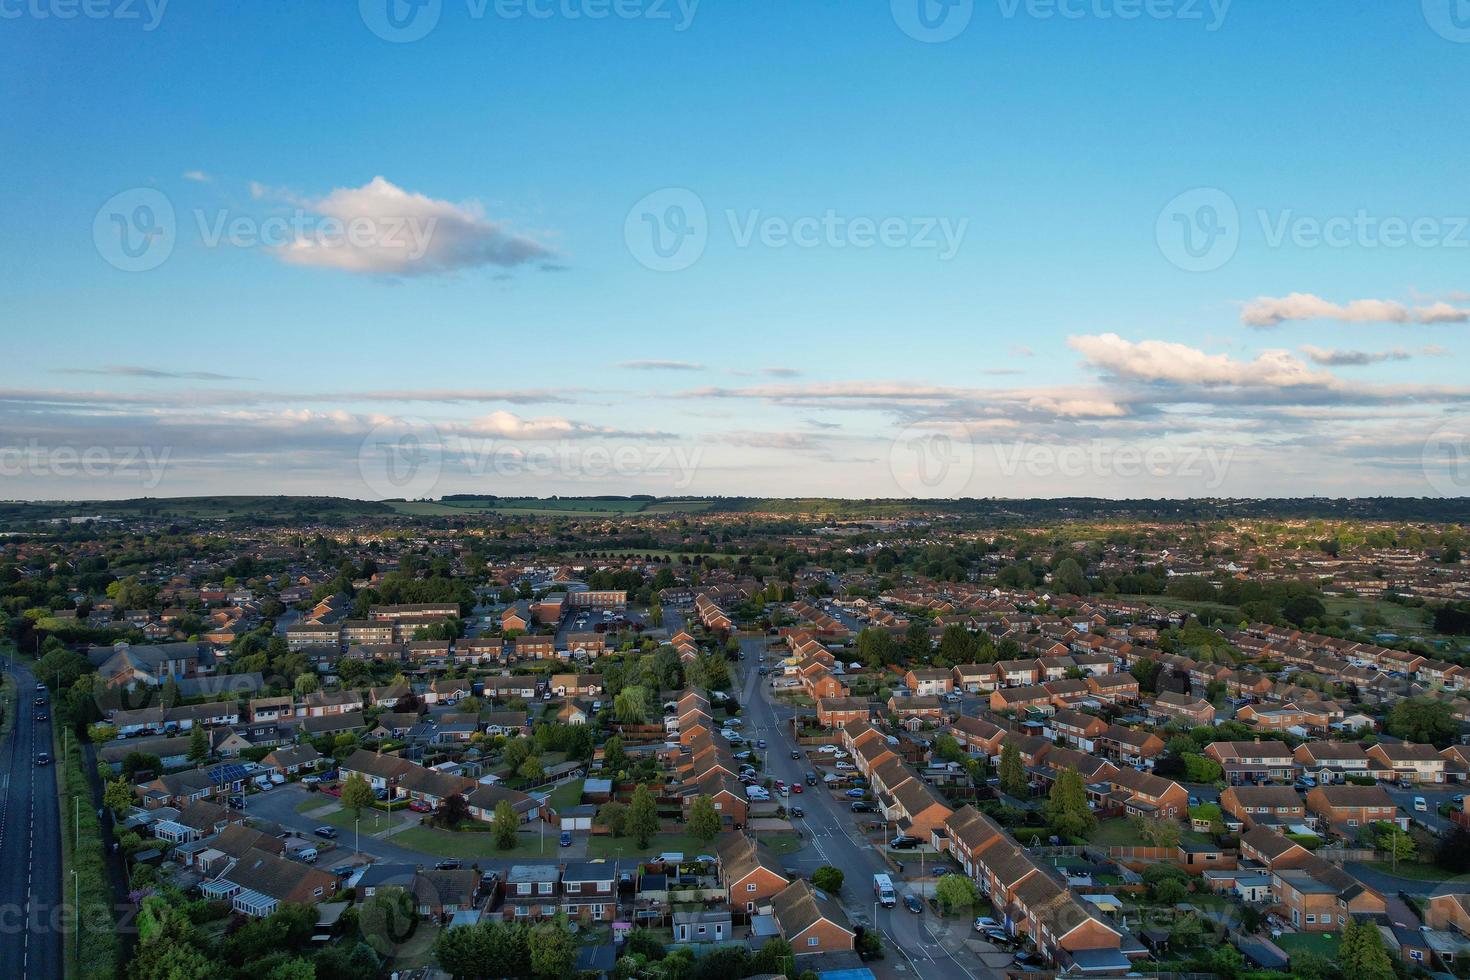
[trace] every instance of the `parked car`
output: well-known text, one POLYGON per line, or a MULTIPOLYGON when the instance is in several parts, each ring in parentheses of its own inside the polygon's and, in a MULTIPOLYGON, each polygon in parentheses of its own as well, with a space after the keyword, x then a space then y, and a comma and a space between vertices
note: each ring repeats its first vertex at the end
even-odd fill
POLYGON ((895 849, 911 849, 917 847, 920 842, 918 838, 909 835, 899 834, 890 841, 890 848, 895 849))
POLYGON ((913 913, 918 914, 923 913, 923 905, 917 896, 910 894, 905 896, 903 902, 906 909, 913 913))
POLYGON ((350 877, 355 869, 353 865, 340 865, 332 869, 333 874, 340 878, 350 877))
POLYGON ((571 846, 572 842, 572 835, 570 831, 563 830, 560 835, 560 846, 565 847, 571 846))
POLYGON ((241 810, 246 809, 246 801, 244 796, 240 795, 232 795, 228 797, 228 806, 234 809, 241 810))
POLYGON ((316 836, 328 839, 335 839, 338 833, 336 829, 330 826, 319 826, 312 831, 316 836))
POLYGON ((763 749, 767 748, 767 741, 764 739, 757 739, 756 745, 758 749, 763 749))
POLYGON ((1016 965, 1028 969, 1037 969, 1044 965, 1042 958, 1033 953, 1027 952, 1019 952, 1014 955, 1013 960, 1016 965))
POLYGON ((819 747, 818 750, 820 753, 829 754, 835 753, 839 751, 838 747, 835 745, 827 744, 819 747))
POLYGON ((421 813, 428 813, 433 811, 433 807, 424 800, 415 799, 409 803, 409 809, 414 812, 421 813))
POLYGON ((853 802, 850 806, 851 812, 858 813, 865 813, 874 812, 875 808, 872 803, 864 802, 853 802))
POLYGON ((974 920, 973 927, 976 932, 983 932, 987 930, 999 928, 999 923, 991 917, 981 916, 974 920))
POLYGON ((985 930, 983 934, 986 941, 1003 948, 1012 948, 1015 944, 1015 940, 1005 932, 997 928, 985 930))
POLYGON ((444 859, 437 862, 435 866, 437 870, 458 870, 461 866, 461 862, 456 859, 444 859))
POLYGON ((839 771, 851 771, 856 769, 856 767, 853 763, 842 761, 840 761, 835 764, 835 768, 839 771))
POLYGON ((848 798, 857 799, 862 799, 865 795, 865 791, 858 789, 851 789, 844 792, 848 798))

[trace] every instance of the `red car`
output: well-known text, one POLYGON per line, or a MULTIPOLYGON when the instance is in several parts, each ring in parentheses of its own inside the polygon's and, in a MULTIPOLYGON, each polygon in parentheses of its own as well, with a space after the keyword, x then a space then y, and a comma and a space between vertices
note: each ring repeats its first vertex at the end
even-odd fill
POLYGON ((795 793, 800 794, 804 792, 802 783, 793 782, 791 785, 791 791, 795 793))
POLYGON ((433 811, 433 807, 425 801, 419 800, 413 800, 409 805, 409 810, 420 813, 427 813, 433 811))

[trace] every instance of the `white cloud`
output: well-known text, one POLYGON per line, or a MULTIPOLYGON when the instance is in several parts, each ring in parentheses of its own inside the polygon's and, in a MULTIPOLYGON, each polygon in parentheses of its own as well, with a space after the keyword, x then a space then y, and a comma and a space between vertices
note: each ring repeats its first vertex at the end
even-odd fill
POLYGON ((1430 324, 1470 322, 1470 310, 1461 309, 1441 301, 1425 306, 1410 307, 1395 301, 1372 299, 1354 300, 1344 305, 1331 302, 1313 294, 1293 293, 1283 297, 1259 297, 1243 305, 1241 319, 1244 324, 1261 329, 1275 328, 1284 322, 1324 319, 1348 323, 1369 323, 1374 322, 1430 324))
POLYGON ((1183 344, 1158 340, 1128 341, 1113 333, 1069 337, 1068 344, 1081 353, 1090 365, 1121 379, 1191 385, 1284 388, 1300 386, 1331 386, 1337 381, 1330 373, 1313 371, 1286 350, 1265 350, 1252 361, 1239 361, 1226 354, 1209 354, 1183 344))
POLYGON ((674 360, 633 360, 620 363, 616 366, 623 369, 642 370, 698 371, 704 369, 704 365, 694 362, 674 360))
MULTIPOLYGON (((548 258, 556 254, 547 246, 511 231, 506 223, 490 220, 476 202, 457 204, 406 191, 380 176, 360 188, 339 188, 322 198, 292 201, 318 216, 310 230, 274 252, 287 263, 318 268, 330 268, 365 275, 398 277, 442 274, 484 266, 511 267, 548 258)), ((289 195, 252 182, 250 191, 255 198, 281 197, 291 200, 289 195)))
POLYGON ((210 182, 214 179, 210 175, 201 170, 195 169, 183 172, 182 176, 184 179, 195 182, 210 182))

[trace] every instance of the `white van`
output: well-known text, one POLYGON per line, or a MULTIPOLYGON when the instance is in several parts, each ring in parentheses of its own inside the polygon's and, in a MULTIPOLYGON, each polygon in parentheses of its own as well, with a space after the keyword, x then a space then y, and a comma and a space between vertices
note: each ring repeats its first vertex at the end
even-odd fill
POLYGON ((297 853, 296 857, 300 860, 308 864, 315 863, 318 858, 318 851, 314 848, 306 848, 297 853))

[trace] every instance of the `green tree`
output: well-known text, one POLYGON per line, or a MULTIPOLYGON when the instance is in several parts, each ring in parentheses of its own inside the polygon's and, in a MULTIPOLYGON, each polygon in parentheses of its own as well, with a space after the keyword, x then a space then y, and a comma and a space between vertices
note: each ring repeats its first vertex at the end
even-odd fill
POLYGON ((1388 733, 1408 741, 1436 744, 1442 748, 1459 733, 1459 724, 1453 716, 1453 710, 1448 701, 1427 697, 1415 697, 1399 700, 1390 711, 1385 726, 1388 733))
POLYGON ((647 785, 639 783, 634 792, 628 814, 627 829, 634 837, 640 849, 646 848, 653 837, 658 833, 660 826, 656 802, 647 785))
POLYGON ((542 922, 531 929, 530 942, 530 962, 532 973, 538 977, 559 979, 572 975, 577 952, 577 942, 564 915, 554 920, 542 922))
POLYGON ((1411 860, 1417 856, 1417 844, 1409 834, 1391 822, 1380 821, 1373 824, 1373 843, 1376 848, 1389 853, 1391 857, 1400 861, 1411 860))
POLYGON ((492 831, 498 848, 504 851, 515 846, 520 822, 511 803, 507 800, 501 800, 496 804, 492 819, 492 831))
POLYGON ((814 886, 831 895, 835 895, 840 892, 845 878, 844 872, 840 869, 830 865, 823 865, 812 872, 811 881, 814 886))
POLYGON ((713 799, 707 795, 700 795, 691 803, 687 827, 690 834, 697 839, 708 842, 714 839, 722 829, 721 817, 714 807, 713 799))
POLYGON ((1024 799, 1029 796, 1029 782, 1017 746, 1009 742, 1004 745, 999 766, 999 780, 1002 791, 1014 797, 1024 799))
POLYGON ((187 759, 196 765, 200 765, 207 761, 210 755, 210 747, 209 738, 202 726, 194 726, 191 731, 187 759))
POLYGON ((393 956, 402 943, 411 937, 416 927, 417 916, 412 895, 401 886, 377 888, 374 895, 361 905, 358 917, 358 924, 364 940, 380 955, 393 956))
POLYGON ((603 763, 604 769, 615 775, 626 767, 628 762, 624 747, 624 741, 621 736, 613 735, 607 739, 603 747, 603 763))
POLYGON ((540 783, 545 777, 544 769, 539 758, 535 756, 528 756, 517 769, 518 775, 533 785, 540 783))
POLYGON ((1044 808, 1047 819, 1055 834, 1064 838, 1085 838, 1098 823, 1087 803, 1085 783, 1075 767, 1064 767, 1056 776, 1044 808))
POLYGON ((375 796, 372 788, 363 774, 355 772, 348 775, 343 784, 340 800, 342 807, 352 811, 356 819, 360 819, 364 809, 372 806, 375 801, 375 796))
POLYGON ((1374 924, 1351 917, 1342 932, 1337 961, 1342 974, 1355 980, 1393 980, 1395 973, 1378 928, 1374 924))
POLYGON ((493 975, 497 975, 495 963, 491 958, 489 920, 483 920, 475 925, 459 926, 442 931, 435 940, 434 949, 435 958, 443 970, 455 977, 467 980, 486 980, 493 975))
POLYGON ((134 798, 133 787, 124 778, 120 777, 106 783, 104 791, 104 805, 115 814, 121 814, 129 810, 133 803, 134 798))
POLYGON ((935 898, 947 915, 972 908, 977 903, 978 897, 975 887, 969 878, 961 874, 947 874, 940 878, 935 887, 935 898))
POLYGON ((795 960, 793 948, 788 941, 778 936, 767 940, 753 956, 750 963, 750 970, 757 974, 792 976, 795 972, 795 960))
POLYGON ((1161 848, 1171 848, 1177 845, 1182 835, 1182 827, 1178 822, 1164 818, 1139 816, 1132 819, 1132 824, 1136 833, 1146 846, 1161 848))
POLYGON ((646 690, 642 686, 632 685, 623 688, 614 698, 614 716, 619 723, 632 725, 646 724, 648 711, 646 690))
POLYGON ((1062 594, 1085 595, 1089 592, 1086 576, 1080 564, 1074 558, 1066 557, 1061 560, 1052 572, 1051 579, 1051 590, 1056 593, 1062 594))
POLYGON ((622 837, 626 832, 627 828, 628 808, 623 804, 615 800, 611 800, 599 807, 598 816, 598 823, 607 829, 610 834, 615 837, 622 837))
POLYGON ((1223 768, 1218 762, 1200 754, 1191 752, 1182 754, 1181 758, 1185 766, 1187 781, 1195 783, 1213 783, 1223 778, 1223 768))

